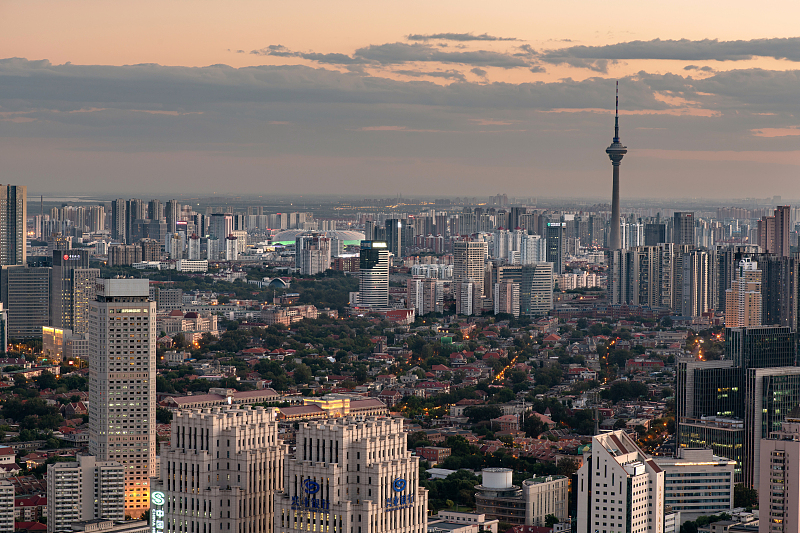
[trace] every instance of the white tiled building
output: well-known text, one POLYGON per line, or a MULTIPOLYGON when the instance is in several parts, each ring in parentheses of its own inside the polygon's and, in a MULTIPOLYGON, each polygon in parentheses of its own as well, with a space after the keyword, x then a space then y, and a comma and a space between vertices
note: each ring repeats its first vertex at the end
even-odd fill
POLYGON ((427 490, 419 486, 419 458, 411 455, 407 448, 407 439, 401 420, 386 418, 366 418, 345 417, 316 423, 302 424, 296 435, 297 445, 295 457, 286 457, 284 472, 284 491, 275 495, 275 532, 280 533, 295 533, 299 531, 313 531, 331 533, 425 533, 427 522, 427 490))
POLYGON ((577 533, 663 533, 664 523, 664 472, 652 459, 646 455, 624 430, 593 436, 591 452, 585 453, 583 464, 578 471, 577 485, 578 497, 577 533))

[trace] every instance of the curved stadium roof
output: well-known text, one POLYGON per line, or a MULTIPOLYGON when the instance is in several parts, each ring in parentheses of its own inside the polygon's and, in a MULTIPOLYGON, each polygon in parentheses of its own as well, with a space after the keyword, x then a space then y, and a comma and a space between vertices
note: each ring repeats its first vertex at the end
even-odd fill
POLYGON ((345 245, 357 245, 365 238, 363 233, 357 231, 345 230, 315 231, 295 229, 281 231, 273 236, 271 240, 272 244, 281 244, 286 245, 291 244, 295 244, 297 236, 315 233, 323 234, 327 237, 341 239, 345 245))

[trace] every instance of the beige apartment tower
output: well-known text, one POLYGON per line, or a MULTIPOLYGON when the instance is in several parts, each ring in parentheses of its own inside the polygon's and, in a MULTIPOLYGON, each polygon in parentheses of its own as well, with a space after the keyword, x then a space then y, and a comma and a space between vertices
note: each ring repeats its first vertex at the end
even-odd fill
POLYGON ((95 457, 78 455, 75 462, 63 462, 47 465, 47 533, 73 532, 72 523, 91 520, 108 520, 117 521, 124 520, 125 480, 125 468, 121 463, 97 461, 95 457))
POLYGON ((302 424, 297 432, 295 457, 286 456, 284 472, 284 490, 275 496, 275 532, 280 533, 295 533, 299 531, 313 531, 331 533, 425 533, 427 529, 427 490, 419 486, 419 458, 411 455, 407 448, 407 440, 401 420, 381 417, 362 419, 354 416, 302 424))
POLYGON ((138 519, 149 507, 149 479, 156 475, 155 452, 156 437, 155 433, 156 321, 156 303, 149 300, 149 283, 147 279, 98 279, 95 288, 97 297, 91 303, 89 313, 89 346, 90 432, 89 451, 100 461, 117 461, 125 466, 125 514, 138 519))
POLYGON ((227 407, 177 411, 172 422, 170 447, 161 452, 160 479, 153 485, 154 503, 162 502, 157 512, 163 512, 165 533, 217 533, 221 531, 235 533, 269 533, 273 531, 274 493, 282 488, 285 447, 278 438, 277 410, 260 407, 242 409, 227 407))
POLYGON ((729 328, 761 326, 762 302, 761 288, 762 272, 757 267, 756 263, 747 258, 740 261, 736 273, 736 277, 732 284, 731 288, 726 290, 725 315, 725 326, 729 328))
POLYGON ((488 252, 488 243, 481 241, 469 241, 462 240, 453 242, 453 259, 454 263, 453 274, 453 284, 473 282, 475 294, 482 296, 485 294, 484 287, 484 273, 485 269, 484 265, 488 252))

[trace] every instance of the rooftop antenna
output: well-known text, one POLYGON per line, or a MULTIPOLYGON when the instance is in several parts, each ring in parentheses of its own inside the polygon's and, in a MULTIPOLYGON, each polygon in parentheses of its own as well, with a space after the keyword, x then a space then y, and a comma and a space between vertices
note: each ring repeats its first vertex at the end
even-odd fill
POLYGON ((619 142, 619 83, 620 82, 616 81, 616 91, 615 114, 615 131, 614 142, 619 142))

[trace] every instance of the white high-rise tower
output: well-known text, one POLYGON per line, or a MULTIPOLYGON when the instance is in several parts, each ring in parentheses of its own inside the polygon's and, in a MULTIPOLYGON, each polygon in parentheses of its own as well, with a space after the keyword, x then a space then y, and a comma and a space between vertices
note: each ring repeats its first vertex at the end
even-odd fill
POLYGON ((156 303, 149 300, 149 283, 147 279, 98 279, 96 287, 96 301, 91 302, 89 316, 89 339, 90 435, 89 450, 100 461, 115 461, 125 465, 125 514, 137 518, 149 508, 149 479, 156 475, 155 452, 156 437, 155 433, 156 319, 156 303))

